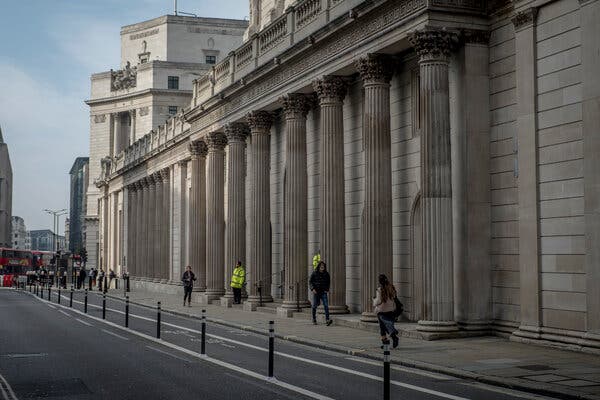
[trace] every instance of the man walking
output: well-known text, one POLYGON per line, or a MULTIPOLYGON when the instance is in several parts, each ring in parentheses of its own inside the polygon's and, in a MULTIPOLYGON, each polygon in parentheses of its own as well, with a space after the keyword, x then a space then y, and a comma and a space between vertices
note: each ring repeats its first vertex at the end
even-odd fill
POLYGON ((193 283, 196 279, 195 275, 191 270, 191 266, 188 265, 182 277, 182 280, 184 288, 184 298, 183 305, 184 307, 187 299, 189 308, 191 306, 191 295, 193 288, 193 283))
POLYGON ((245 283, 245 274, 246 276, 245 268, 241 262, 242 261, 238 261, 232 275, 231 282, 230 286, 232 287, 234 296, 234 304, 241 304, 241 294, 242 288, 245 283))
POLYGON ((317 266, 316 270, 314 270, 310 277, 309 283, 311 292, 313 293, 312 312, 312 316, 313 324, 317 325, 316 316, 316 309, 322 301, 325 312, 327 326, 331 325, 332 321, 329 316, 328 298, 328 294, 330 287, 330 276, 326 269, 326 265, 324 261, 320 261, 317 266))

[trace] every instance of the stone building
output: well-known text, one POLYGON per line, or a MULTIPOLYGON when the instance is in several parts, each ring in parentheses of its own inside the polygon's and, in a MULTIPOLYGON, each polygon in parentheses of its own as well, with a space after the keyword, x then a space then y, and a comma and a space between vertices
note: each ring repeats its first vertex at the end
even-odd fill
POLYGON ((60 250, 64 252, 66 243, 65 236, 58 235, 51 231, 52 230, 44 229, 42 230, 33 230, 29 231, 31 243, 31 250, 44 251, 56 251, 56 246, 60 250))
POLYGON ((7 144, 4 141, 1 128, 0 129, 0 247, 11 247, 12 240, 11 236, 12 216, 12 168, 7 144))
POLYGON ((11 247, 15 249, 27 249, 28 244, 29 244, 27 240, 28 234, 25 223, 23 218, 18 216, 12 216, 11 223, 11 231, 12 243, 11 247))
MULTIPOLYGON (((99 225, 99 198, 101 191, 93 184, 101 171, 102 161, 113 160, 123 162, 123 150, 136 142, 150 131, 155 130, 157 139, 166 130, 181 130, 185 124, 181 117, 183 108, 189 106, 192 95, 192 83, 194 79, 207 73, 233 49, 241 43, 243 34, 249 24, 245 21, 226 19, 166 15, 155 19, 123 27, 121 31, 121 69, 94 74, 91 78, 91 98, 86 102, 90 107, 90 138, 89 183, 86 196, 86 207, 84 235, 89 267, 97 267, 101 260, 99 238, 104 233, 99 225)), ((124 199, 118 198, 113 207, 122 207, 124 199)))
MULTIPOLYGON (((124 147, 121 158, 105 160, 97 182, 104 234, 104 258, 124 255, 135 285, 166 291, 176 290, 184 265, 192 264, 204 302, 222 297, 222 305, 231 303, 227 282, 236 260, 244 260, 248 270, 248 297, 243 308, 255 310, 260 286, 263 299, 279 301, 278 313, 288 316, 296 305, 308 306, 307 280, 312 256, 319 249, 332 275, 331 303, 332 311, 361 313, 363 321, 374 321, 370 302, 381 272, 391 277, 406 308, 406 314, 425 338, 484 333, 507 335, 515 340, 557 343, 591 349, 600 347, 600 96, 600 0, 477 1, 415 0, 298 0, 266 24, 252 19, 249 39, 219 62, 208 76, 195 79, 192 103, 185 109, 183 129, 173 130, 171 122, 124 147), (124 240, 110 240, 120 231, 124 240)), ((262 17, 270 10, 257 8, 262 17)))
POLYGON ((75 253, 83 248, 84 238, 84 224, 86 212, 86 204, 85 197, 87 192, 89 181, 89 157, 77 157, 70 171, 70 191, 69 218, 66 219, 65 230, 65 236, 68 242, 67 248, 70 252, 75 253))

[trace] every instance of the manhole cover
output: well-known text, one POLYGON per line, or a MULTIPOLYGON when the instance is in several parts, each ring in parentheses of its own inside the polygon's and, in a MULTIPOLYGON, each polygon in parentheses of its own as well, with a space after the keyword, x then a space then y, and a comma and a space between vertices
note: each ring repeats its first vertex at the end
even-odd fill
POLYGON ((518 368, 533 371, 542 371, 555 370, 557 369, 546 365, 526 365, 524 366, 518 366, 518 368))
POLYGON ((67 379, 50 381, 39 381, 15 384, 12 387, 19 398, 29 399, 38 398, 42 398, 64 396, 72 396, 90 394, 91 392, 82 380, 78 378, 67 379))

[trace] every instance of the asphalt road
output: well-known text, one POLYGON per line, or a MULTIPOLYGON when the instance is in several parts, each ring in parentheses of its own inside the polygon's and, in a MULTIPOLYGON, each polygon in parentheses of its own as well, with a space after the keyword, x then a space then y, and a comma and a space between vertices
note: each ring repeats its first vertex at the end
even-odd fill
MULTIPOLYGON (((12 290, 0 290, 0 373, 11 388, 16 396, 5 395, 6 399, 50 398, 55 399, 276 399, 383 399, 382 364, 370 360, 322 350, 280 340, 275 341, 274 379, 266 378, 268 367, 268 337, 214 324, 207 324, 206 357, 201 356, 201 322, 195 319, 161 313, 161 339, 156 339, 156 310, 130 305, 129 329, 124 329, 124 301, 107 298, 106 321, 102 320, 102 299, 96 292, 88 295, 88 315, 83 314, 83 292, 77 292, 74 297, 73 309, 69 309, 68 291, 63 293, 59 307, 56 292, 52 291, 52 303, 47 302, 47 291, 43 300, 31 294, 12 290)), ((544 397, 485 385, 452 377, 396 366, 391 367, 391 399, 495 399, 549 399, 544 397)))

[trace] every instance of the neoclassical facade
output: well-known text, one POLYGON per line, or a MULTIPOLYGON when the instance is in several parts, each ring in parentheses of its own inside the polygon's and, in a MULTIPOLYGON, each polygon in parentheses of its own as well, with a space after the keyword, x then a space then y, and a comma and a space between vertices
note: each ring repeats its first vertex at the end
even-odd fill
POLYGON ((101 194, 101 223, 106 231, 122 230, 124 241, 105 243, 107 251, 127 256, 126 266, 136 284, 161 291, 178 290, 180 275, 188 263, 196 273, 203 300, 231 304, 227 282, 236 260, 242 260, 248 268, 248 296, 243 309, 254 310, 260 299, 278 302, 278 314, 285 315, 309 303, 307 284, 313 254, 319 250, 332 275, 331 306, 334 313, 360 313, 362 321, 374 321, 371 302, 381 272, 392 278, 406 309, 406 317, 425 338, 488 333, 508 335, 514 340, 558 343, 592 351, 600 347, 600 83, 599 76, 600 0, 481 1, 409 0, 300 0, 293 3, 214 67, 209 75, 194 80, 193 97, 181 120, 143 137, 124 149, 121 158, 105 160, 97 184, 101 194), (109 207, 116 195, 126 199, 122 211, 109 207))

